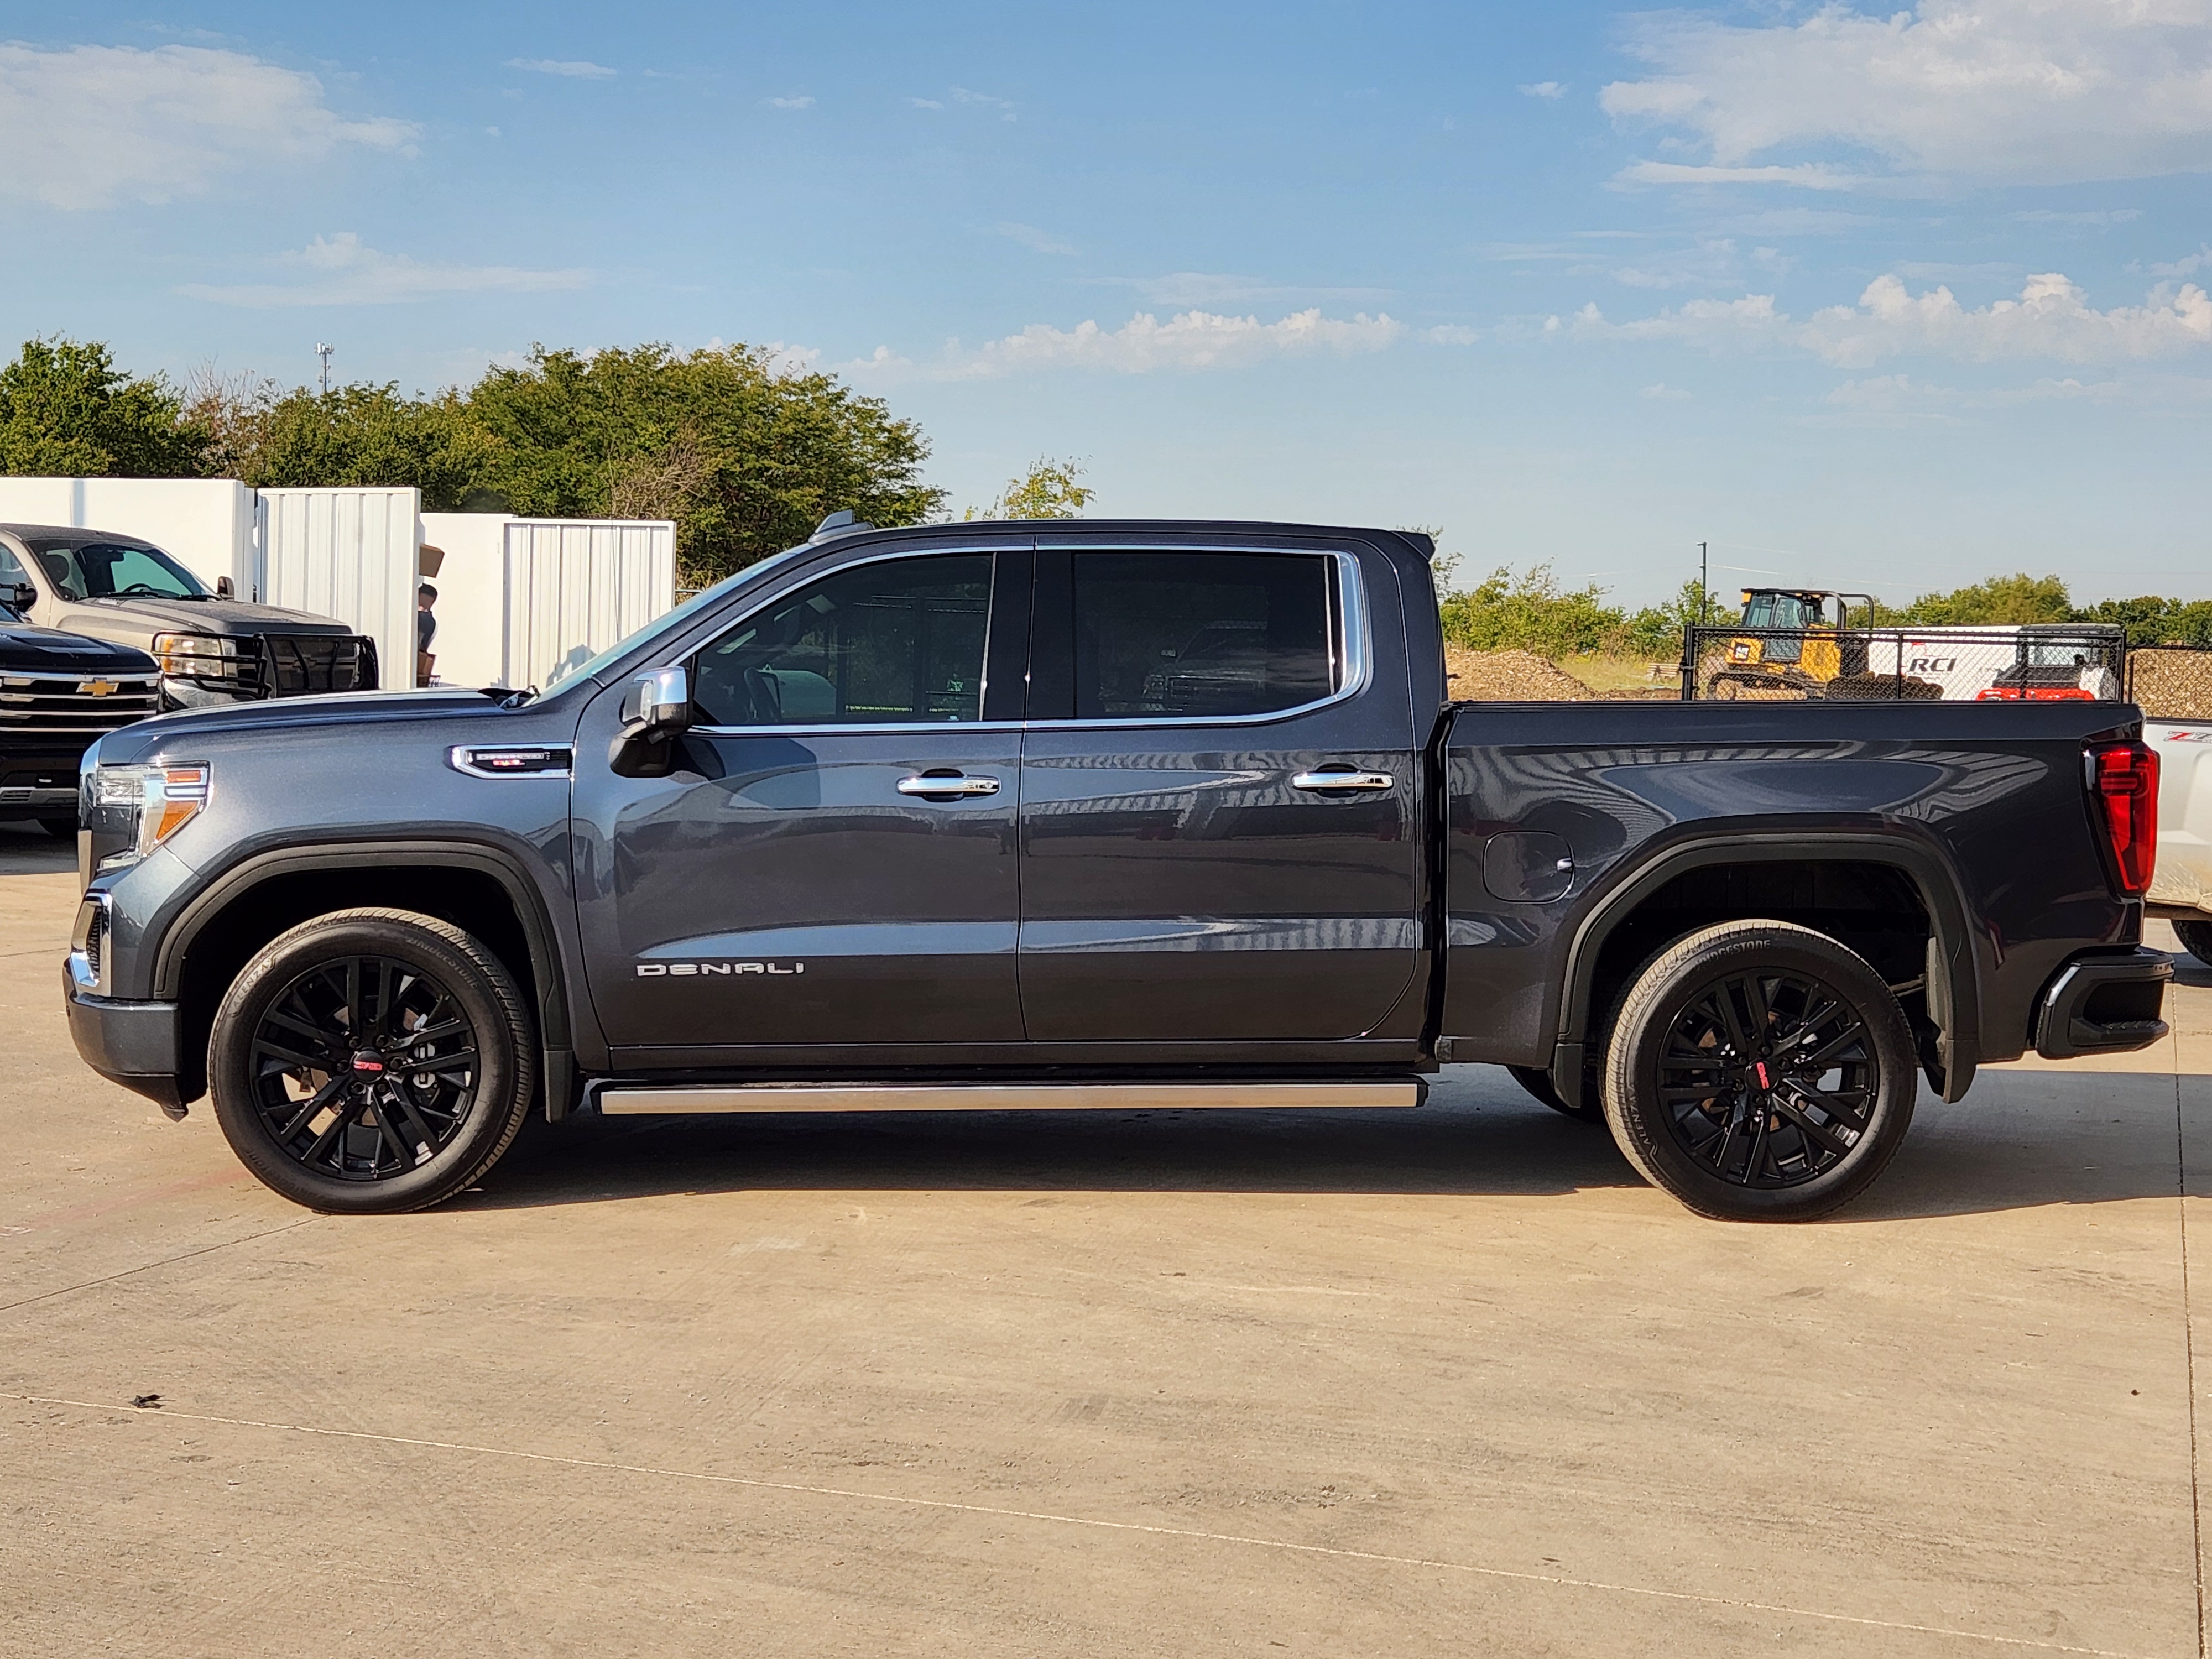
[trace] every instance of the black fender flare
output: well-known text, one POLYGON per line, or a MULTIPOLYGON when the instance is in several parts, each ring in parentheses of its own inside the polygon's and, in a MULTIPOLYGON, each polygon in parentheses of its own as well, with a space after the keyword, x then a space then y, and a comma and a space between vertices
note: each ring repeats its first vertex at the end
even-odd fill
POLYGON ((430 866, 472 871, 491 877, 506 893, 520 922, 538 995, 541 1062, 548 1115, 563 1117, 574 1089, 575 1048, 562 939, 538 886, 515 856, 492 844, 456 840, 410 839, 302 844, 265 851, 242 859, 193 895, 165 928, 155 956, 154 996, 172 1001, 180 995, 185 963, 194 942, 209 924, 257 887, 275 878, 318 870, 430 866))
POLYGON ((1570 945, 1553 1071, 1555 1086, 1575 1104, 1580 1098, 1597 963, 1607 938, 1641 903, 1668 882, 1694 869, 1729 864, 1810 862, 1881 864, 1898 869, 1912 882, 1932 925, 1925 982, 1929 1016, 1937 1027, 1943 1099, 1956 1102, 1971 1085, 1979 1057, 1979 970, 1968 913, 1955 872, 1940 852, 1917 837, 1893 833, 1776 830, 1706 837, 1656 854, 1619 883, 1578 924, 1570 945))

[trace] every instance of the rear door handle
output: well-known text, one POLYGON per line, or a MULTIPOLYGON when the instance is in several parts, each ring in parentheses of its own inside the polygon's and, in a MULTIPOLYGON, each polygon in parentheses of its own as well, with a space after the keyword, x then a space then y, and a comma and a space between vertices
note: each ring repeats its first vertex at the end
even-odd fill
POLYGON ((1304 790, 1328 791, 1346 790, 1369 791, 1389 790, 1394 787, 1394 777, 1387 773, 1353 770, 1334 771, 1321 770, 1297 773, 1290 779, 1291 786, 1304 790))
POLYGON ((901 779, 895 787, 903 795, 927 797, 952 796, 988 796, 999 793, 1001 782, 998 778, 982 775, 971 776, 951 773, 944 775, 917 775, 901 779))

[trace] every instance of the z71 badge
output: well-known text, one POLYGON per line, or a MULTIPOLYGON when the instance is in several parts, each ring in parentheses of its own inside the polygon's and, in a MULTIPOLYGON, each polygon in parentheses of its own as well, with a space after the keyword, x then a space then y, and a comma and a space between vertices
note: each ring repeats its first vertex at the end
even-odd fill
POLYGON ((790 975, 805 972, 805 962, 781 963, 758 961, 682 961, 664 963, 640 963, 635 964, 636 977, 726 976, 735 975, 790 975))

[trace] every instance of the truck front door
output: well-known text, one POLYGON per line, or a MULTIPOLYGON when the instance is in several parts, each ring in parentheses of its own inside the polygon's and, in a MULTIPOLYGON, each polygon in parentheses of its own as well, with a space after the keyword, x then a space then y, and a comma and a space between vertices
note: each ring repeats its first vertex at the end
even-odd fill
POLYGON ((1030 683, 1022 774, 1020 977, 1027 1032, 1032 1042, 1161 1043, 1341 1040, 1373 1031, 1410 991, 1418 966, 1419 758, 1401 649, 1388 653, 1395 673, 1376 672, 1376 635, 1402 627, 1391 567, 1372 553, 1370 581, 1356 551, 1081 545, 1079 533, 1040 534, 1030 683))
POLYGON ((600 696, 580 734, 574 811, 580 920, 594 1006, 608 1038, 631 1064, 714 1064, 714 1050, 742 1046, 884 1050, 885 1045, 1018 1041, 1023 1035, 1015 975, 1019 659, 1027 618, 1029 552, 1024 550, 884 556, 795 583, 760 604, 686 659, 694 718, 664 776, 620 776, 607 757, 618 686, 600 696), (1002 652, 1012 666, 1014 718, 985 722, 987 658, 1002 652))

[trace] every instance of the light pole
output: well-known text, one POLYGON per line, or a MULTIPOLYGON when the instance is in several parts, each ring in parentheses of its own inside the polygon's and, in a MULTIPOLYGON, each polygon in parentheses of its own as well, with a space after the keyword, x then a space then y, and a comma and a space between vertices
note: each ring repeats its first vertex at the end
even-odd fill
POLYGON ((1708 543, 1700 541, 1700 553, 1699 605, 1697 620, 1698 625, 1704 626, 1709 621, 1708 543))
POLYGON ((321 360, 320 381, 322 397, 326 398, 330 392, 330 360, 335 348, 330 343, 318 343, 314 349, 321 360))

